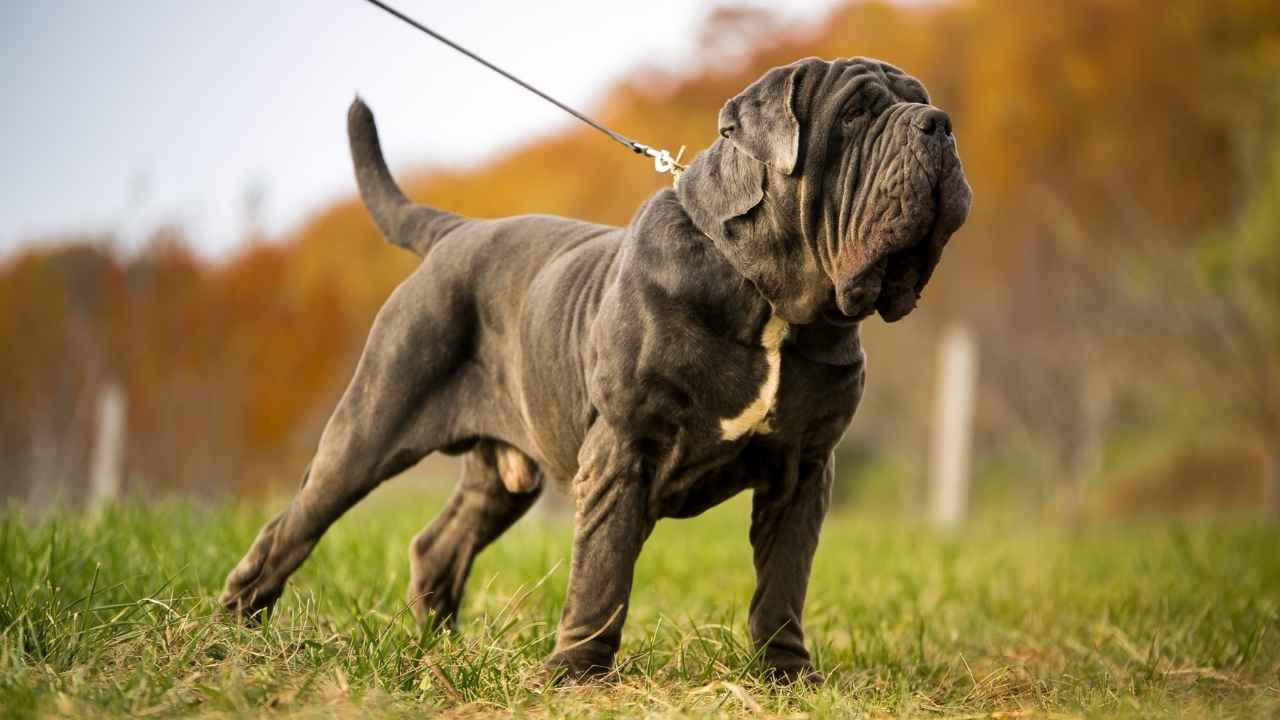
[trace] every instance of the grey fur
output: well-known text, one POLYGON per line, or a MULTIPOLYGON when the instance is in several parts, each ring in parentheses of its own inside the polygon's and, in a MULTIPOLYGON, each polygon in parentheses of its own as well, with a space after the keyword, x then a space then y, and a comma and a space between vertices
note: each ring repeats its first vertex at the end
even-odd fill
POLYGON ((833 479, 832 450, 853 417, 865 378, 857 323, 875 311, 891 322, 912 310, 950 235, 963 223, 971 200, 945 114, 931 106, 921 84, 890 65, 859 57, 828 62, 811 58, 771 71, 726 104, 720 115, 721 138, 693 161, 678 187, 652 196, 624 229, 543 215, 479 221, 411 203, 397 188, 384 163, 372 117, 359 98, 350 107, 349 134, 361 196, 387 239, 424 257, 378 314, 354 377, 325 429, 300 491, 286 510, 268 524, 227 580, 221 604, 247 616, 269 608, 328 526, 379 483, 432 452, 463 453, 463 475, 449 505, 411 544, 411 602, 423 622, 455 618, 472 559, 526 511, 547 481, 569 489, 577 501, 568 598, 549 665, 579 677, 605 672, 618 649, 636 558, 657 519, 694 516, 743 490, 753 490, 751 533, 758 582, 748 620, 766 667, 788 678, 812 676, 801 627, 805 589, 833 479))

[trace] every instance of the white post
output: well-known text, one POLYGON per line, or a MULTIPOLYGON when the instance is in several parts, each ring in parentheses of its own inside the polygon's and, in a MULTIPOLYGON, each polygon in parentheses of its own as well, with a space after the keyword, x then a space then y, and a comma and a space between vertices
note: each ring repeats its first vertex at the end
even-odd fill
POLYGON ((973 333, 966 325, 952 324, 945 329, 939 352, 933 443, 930 472, 929 517, 934 527, 944 530, 954 529, 963 521, 966 510, 969 481, 969 462, 972 428, 973 401, 977 380, 977 345, 973 333))
POLYGON ((120 492, 124 453, 125 425, 125 393, 117 381, 108 381, 101 391, 98 399, 96 436, 91 461, 89 509, 95 512, 112 503, 118 498, 120 492))

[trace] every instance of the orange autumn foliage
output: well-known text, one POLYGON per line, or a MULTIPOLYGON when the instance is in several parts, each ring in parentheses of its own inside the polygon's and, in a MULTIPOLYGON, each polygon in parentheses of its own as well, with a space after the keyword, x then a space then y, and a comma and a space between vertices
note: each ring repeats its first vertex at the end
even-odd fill
MULTIPOLYGON (((945 317, 965 316, 985 328, 996 359, 1020 354, 1019 337, 1064 338, 1072 321, 1059 311, 1072 283, 1111 262, 1101 253, 1090 267, 1090 252, 1142 236, 1175 253, 1231 217, 1249 180, 1249 138, 1276 132, 1276 110, 1265 97, 1280 76, 1280 4, 1258 0, 1195 1, 1095 0, 1027 3, 1016 0, 976 0, 924 5, 849 1, 813 28, 779 28, 767 13, 734 9, 719 10, 696 37, 702 51, 694 67, 676 74, 641 68, 609 90, 591 114, 630 136, 694 153, 713 138, 718 107, 767 68, 805 56, 872 55, 918 75, 952 117, 976 200, 969 223, 955 239, 918 316, 891 331, 870 326, 873 382, 866 412, 898 414, 875 427, 854 429, 891 449, 922 433, 928 389, 921 362, 879 363, 875 355, 906 358, 945 317), (1067 236, 1084 245, 1075 279, 1056 275, 1063 266, 1053 239, 1067 236)), ((382 242, 354 196, 317 212, 290 237, 247 245, 228 260, 208 262, 191 255, 176 229, 162 229, 139 255, 121 258, 100 238, 68 238, 61 246, 26 251, 0 265, 0 461, 8 468, 0 494, 32 498, 60 486, 73 496, 83 480, 96 388, 109 377, 123 381, 129 395, 129 475, 134 486, 202 493, 257 493, 276 482, 294 482, 354 364, 373 313, 417 259, 382 242)), ((622 225, 644 198, 669 180, 587 128, 566 121, 563 131, 538 138, 478 167, 422 169, 403 180, 411 197, 458 212, 486 217, 543 211, 622 225)), ((1017 383, 995 377, 987 429, 1004 422, 998 393, 1019 394, 1017 383)))

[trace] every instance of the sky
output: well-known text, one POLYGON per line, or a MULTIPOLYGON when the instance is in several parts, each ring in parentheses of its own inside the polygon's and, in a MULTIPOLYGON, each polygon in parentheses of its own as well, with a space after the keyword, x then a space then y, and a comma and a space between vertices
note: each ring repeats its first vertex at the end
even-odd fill
MULTIPOLYGON (((227 0, 211 3, 123 0, 116 2, 54 0, 0 3, 0 89, 7 100, 0 109, 0 159, 4 174, 0 205, 0 258, 31 242, 77 232, 111 232, 124 249, 139 247, 149 230, 163 223, 181 224, 204 255, 223 256, 244 238, 253 196, 259 225, 271 236, 286 234, 327 203, 354 193, 345 135, 345 108, 357 91, 374 109, 392 169, 477 161, 575 121, 552 106, 360 0, 227 0)), ((589 111, 611 83, 638 65, 680 66, 692 57, 700 22, 721 3, 710 0, 648 0, 615 4, 588 0, 552 2, 392 0, 391 4, 580 110, 589 111)), ((795 21, 818 20, 836 0, 746 0, 795 21)))

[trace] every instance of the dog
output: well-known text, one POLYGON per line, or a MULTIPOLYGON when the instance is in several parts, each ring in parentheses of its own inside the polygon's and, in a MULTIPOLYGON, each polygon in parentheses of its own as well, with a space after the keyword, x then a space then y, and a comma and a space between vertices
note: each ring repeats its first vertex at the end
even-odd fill
POLYGON ((392 243, 423 258, 378 312, 353 378, 324 429, 297 496, 262 531, 227 579, 220 605, 249 618, 269 608, 331 523, 382 482, 436 451, 463 456, 460 482, 441 514, 411 541, 410 603, 424 624, 454 620, 474 557, 527 511, 547 483, 568 489, 576 501, 568 595, 548 668, 579 679, 609 672, 620 642, 637 554, 659 518, 690 518, 746 489, 753 491, 750 531, 757 585, 749 606, 749 629, 765 670, 781 679, 816 678, 800 622, 811 566, 833 481, 833 449, 850 423, 864 388, 865 362, 858 324, 875 313, 892 323, 912 311, 948 240, 967 218, 971 198, 947 115, 933 105, 922 83, 887 63, 865 58, 807 59, 771 70, 724 105, 718 116, 719 139, 693 159, 674 188, 657 191, 622 229, 548 215, 475 220, 409 201, 387 171, 370 109, 357 97, 348 114, 349 141, 361 197, 381 233, 392 243))

